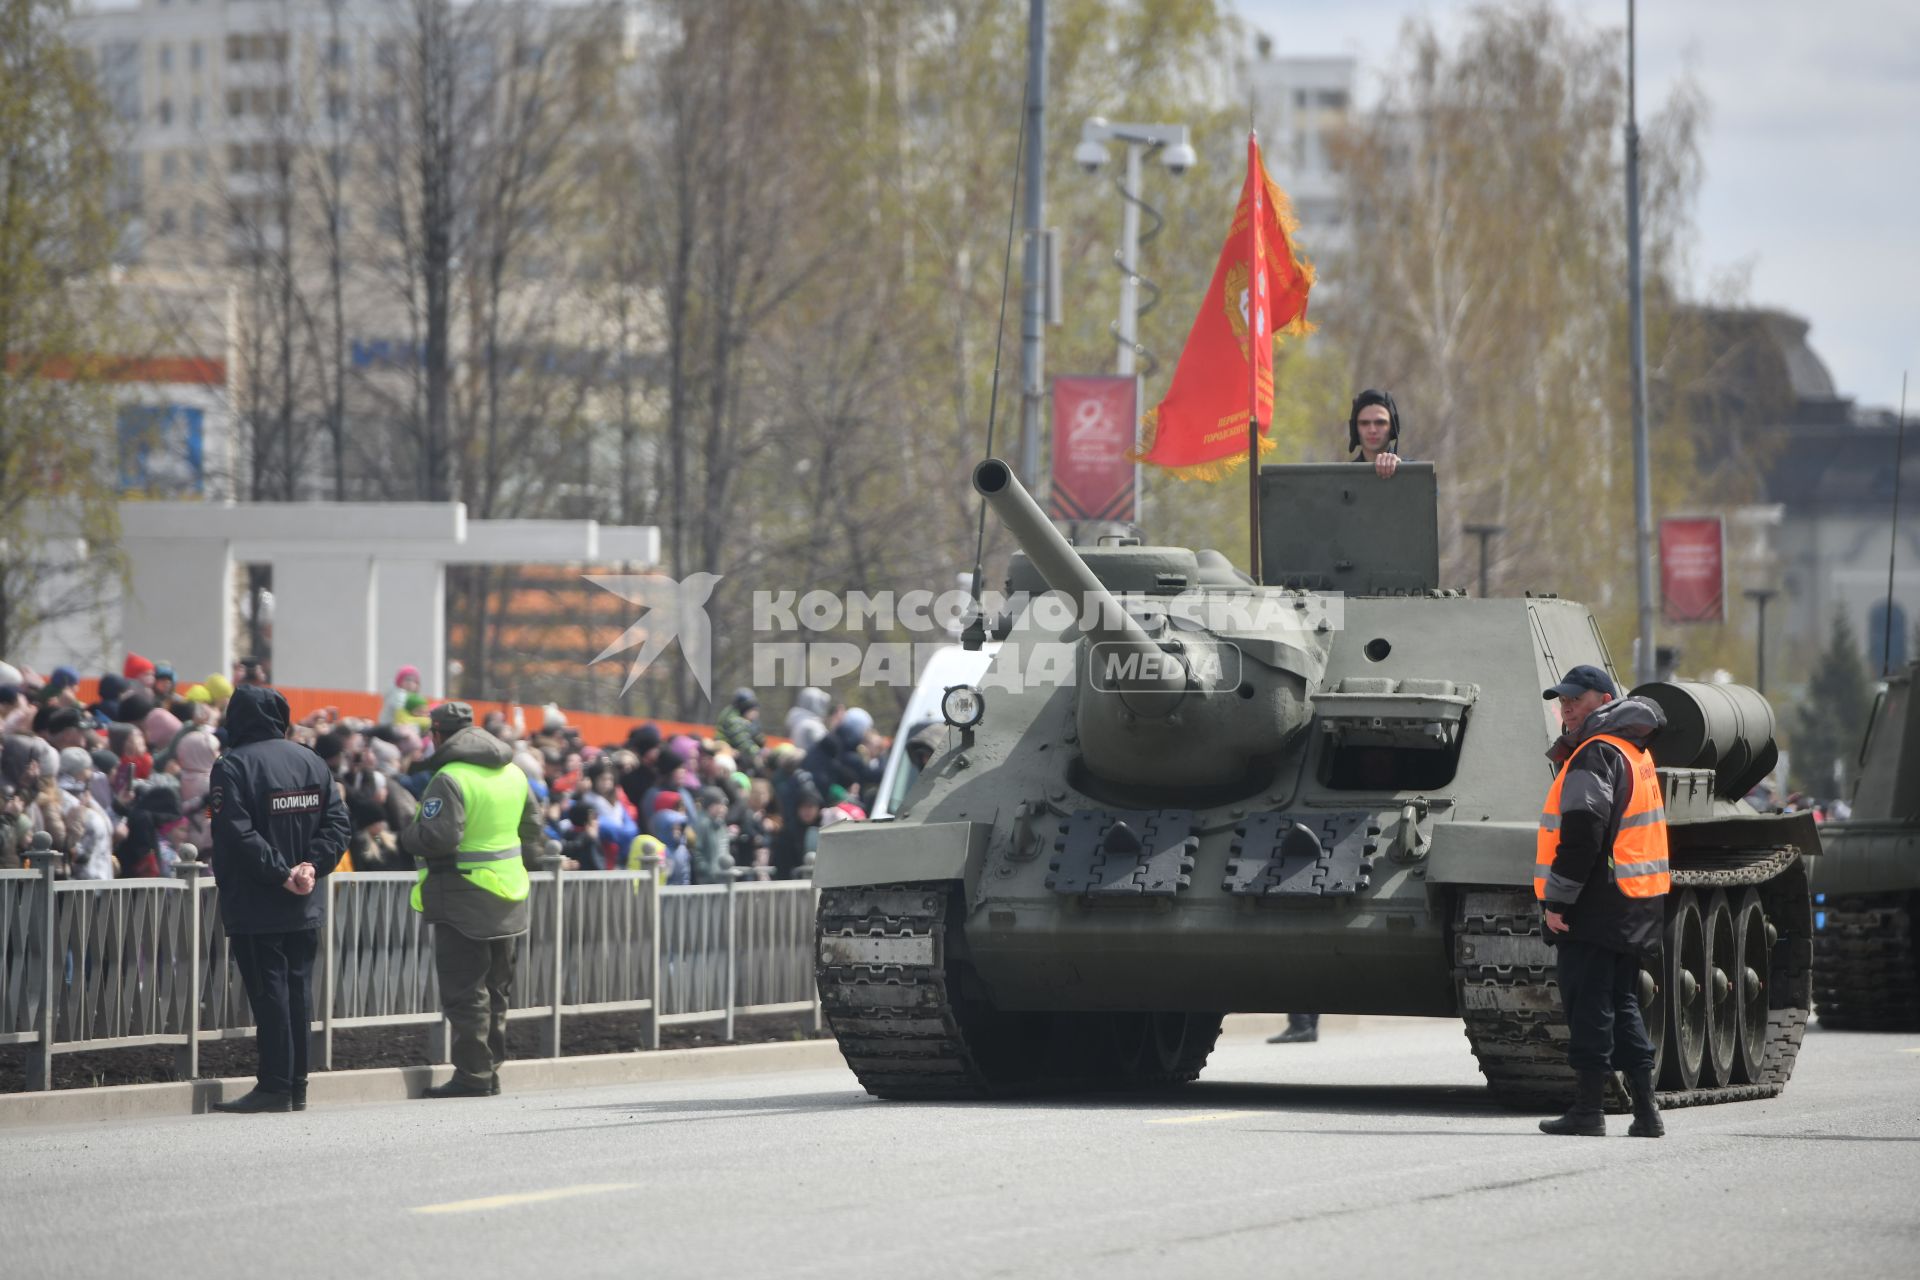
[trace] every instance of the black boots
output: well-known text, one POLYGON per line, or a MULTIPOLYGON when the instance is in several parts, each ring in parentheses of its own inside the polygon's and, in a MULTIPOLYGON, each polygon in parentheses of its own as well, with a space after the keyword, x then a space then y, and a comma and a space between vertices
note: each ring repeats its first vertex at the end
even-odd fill
POLYGON ((497 1082, 486 1086, 472 1086, 456 1076, 442 1084, 428 1087, 422 1092, 424 1097, 437 1099, 454 1098, 472 1098, 497 1096, 498 1092, 497 1082))
POLYGON ((283 1093, 267 1092, 256 1088, 246 1094, 230 1101, 218 1101, 211 1104, 211 1110, 228 1113, 249 1114, 268 1112, 286 1113, 292 1109, 290 1095, 283 1093))
POLYGON ((1267 1039, 1268 1044, 1312 1043, 1317 1041, 1317 1030, 1320 1014, 1288 1014, 1288 1027, 1282 1032, 1267 1039))
POLYGON ((1539 1122, 1541 1132, 1558 1136, 1585 1136, 1604 1137, 1606 1132, 1603 1108, 1605 1088, 1608 1081, 1607 1073, 1582 1071, 1576 1073, 1575 1099, 1572 1107, 1561 1117, 1539 1122))
POLYGON ((1633 1120, 1628 1131, 1631 1137, 1659 1138, 1665 1135, 1664 1122, 1660 1114, 1651 1070, 1632 1072, 1626 1079, 1632 1102, 1633 1120))

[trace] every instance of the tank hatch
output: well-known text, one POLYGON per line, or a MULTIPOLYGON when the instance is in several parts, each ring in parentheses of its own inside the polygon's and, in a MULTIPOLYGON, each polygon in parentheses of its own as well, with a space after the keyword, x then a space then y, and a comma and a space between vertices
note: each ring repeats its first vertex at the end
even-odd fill
POLYGON ((1323 464, 1262 467, 1260 478, 1262 570, 1266 584, 1360 596, 1422 594, 1439 588, 1439 555, 1436 477, 1432 463, 1402 463, 1393 477, 1384 480, 1363 464, 1323 464))
POLYGON ((1439 679, 1396 679, 1381 677, 1348 677, 1314 699, 1315 722, 1326 739, 1324 782, 1337 789, 1382 790, 1423 790, 1444 786, 1452 780, 1470 709, 1478 697, 1478 686, 1439 679))

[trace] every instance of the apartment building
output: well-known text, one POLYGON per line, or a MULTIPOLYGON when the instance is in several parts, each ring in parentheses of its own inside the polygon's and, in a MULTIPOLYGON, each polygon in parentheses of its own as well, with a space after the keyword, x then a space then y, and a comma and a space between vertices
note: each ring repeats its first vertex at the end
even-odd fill
MULTIPOLYGON (((1333 138, 1352 112, 1357 63, 1351 56, 1279 57, 1272 54, 1271 45, 1262 41, 1243 67, 1244 100, 1251 100, 1254 121, 1262 140, 1262 153, 1272 177, 1289 196, 1300 223, 1300 244, 1316 264, 1328 265, 1349 247, 1350 237, 1338 178, 1331 159, 1333 138)), ((1338 272, 1322 271, 1322 290, 1336 285, 1338 272)))

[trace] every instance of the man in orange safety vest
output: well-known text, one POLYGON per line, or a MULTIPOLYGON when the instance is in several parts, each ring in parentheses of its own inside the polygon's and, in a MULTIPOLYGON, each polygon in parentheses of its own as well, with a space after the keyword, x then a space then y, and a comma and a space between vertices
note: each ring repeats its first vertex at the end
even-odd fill
POLYGON ((1646 744, 1666 723, 1660 708, 1642 697, 1619 698, 1611 677, 1597 666, 1575 666, 1543 696, 1557 701, 1563 732, 1548 754, 1559 769, 1545 799, 1537 835, 1534 889, 1543 907, 1546 941, 1557 946, 1560 992, 1570 1032, 1568 1059, 1576 1077, 1575 1105, 1564 1115, 1539 1125, 1549 1135, 1604 1136, 1604 1092, 1613 1071, 1625 1074, 1635 1109, 1630 1135, 1657 1138, 1665 1132, 1654 1094, 1655 1051, 1641 1016, 1638 993, 1642 962, 1658 967, 1669 880, 1667 830, 1660 782, 1646 744))

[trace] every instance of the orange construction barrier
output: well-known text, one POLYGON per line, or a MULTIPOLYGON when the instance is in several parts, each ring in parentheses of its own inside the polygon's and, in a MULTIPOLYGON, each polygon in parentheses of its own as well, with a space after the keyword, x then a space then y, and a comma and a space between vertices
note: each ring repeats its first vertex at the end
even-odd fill
MULTIPOLYGON (((577 729, 587 745, 621 746, 635 727, 653 723, 664 739, 683 734, 701 740, 718 737, 716 726, 647 717, 631 717, 562 709, 569 727, 577 729)), ((276 689, 287 699, 293 720, 298 723, 316 712, 331 709, 337 717, 377 721, 384 701, 383 695, 356 691, 305 689, 275 685, 276 689)), ((499 711, 511 722, 515 707, 520 707, 529 735, 539 730, 544 709, 539 705, 464 698, 473 708, 477 723, 493 711, 499 711)), ((88 677, 77 686, 81 698, 89 704, 98 698, 98 680, 88 677)), ((176 681, 179 692, 197 681, 184 679, 176 681)), ((782 738, 769 736, 769 747, 786 741, 782 738)))

